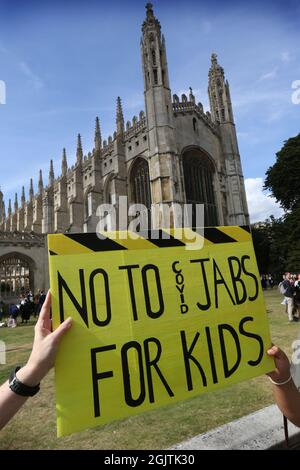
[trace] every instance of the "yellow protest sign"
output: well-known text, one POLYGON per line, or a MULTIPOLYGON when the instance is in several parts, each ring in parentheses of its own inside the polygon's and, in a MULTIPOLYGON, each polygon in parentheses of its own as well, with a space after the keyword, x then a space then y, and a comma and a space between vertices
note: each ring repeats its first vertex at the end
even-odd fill
POLYGON ((70 315, 73 319, 73 325, 63 341, 56 362, 55 373, 58 434, 62 436, 85 428, 99 425, 184 399, 265 373, 274 368, 273 362, 266 354, 266 349, 271 345, 265 306, 251 236, 247 227, 215 227, 204 229, 203 235, 198 235, 199 248, 186 250, 188 243, 184 237, 179 240, 174 230, 170 239, 147 239, 141 234, 134 240, 119 235, 115 240, 110 233, 107 239, 101 240, 93 233, 48 235, 53 319, 54 327, 70 315))

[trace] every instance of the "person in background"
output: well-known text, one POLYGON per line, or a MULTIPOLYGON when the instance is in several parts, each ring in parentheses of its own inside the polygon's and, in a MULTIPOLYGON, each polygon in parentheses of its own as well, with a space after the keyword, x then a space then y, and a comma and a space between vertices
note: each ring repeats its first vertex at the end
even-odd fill
POLYGON ((294 302, 296 311, 295 316, 298 318, 300 318, 300 274, 298 274, 294 286, 294 302))
POLYGON ((39 306, 38 313, 40 312, 44 302, 45 302, 46 295, 45 294, 43 290, 40 291, 39 302, 39 306))
POLYGON ((285 278, 282 283, 282 285, 284 289, 284 294, 287 310, 289 322, 297 321, 297 318, 294 318, 293 314, 294 306, 294 285, 290 271, 285 273, 285 278))
POLYGON ((274 280, 271 274, 268 275, 268 280, 270 288, 273 289, 274 285, 274 280))
POLYGON ((8 326, 13 328, 17 326, 17 318, 20 312, 19 309, 18 305, 15 304, 11 304, 9 308, 9 314, 10 316, 8 322, 8 326))
POLYGON ((4 303, 2 299, 0 302, 0 322, 2 321, 4 314, 4 303))
POLYGON ((35 296, 34 294, 33 301, 33 313, 35 319, 38 316, 40 308, 39 302, 40 294, 36 294, 35 296))
POLYGON ((261 285, 263 290, 267 289, 267 282, 266 277, 263 273, 261 276, 261 285))
POLYGON ((31 290, 29 291, 28 291, 26 295, 27 299, 29 302, 33 302, 33 295, 31 290))
POLYGON ((30 303, 27 297, 26 297, 21 300, 20 309, 21 316, 22 322, 20 323, 27 323, 30 318, 30 303))
POLYGON ((54 365, 55 359, 61 340, 71 326, 71 317, 67 318, 55 331, 52 331, 52 323, 50 317, 51 295, 49 290, 38 320, 35 326, 35 333, 32 351, 26 365, 22 367, 17 367, 13 370, 9 379, 0 388, 0 429, 2 429, 21 407, 25 403, 29 396, 35 395, 39 390, 40 386, 40 382, 54 365))

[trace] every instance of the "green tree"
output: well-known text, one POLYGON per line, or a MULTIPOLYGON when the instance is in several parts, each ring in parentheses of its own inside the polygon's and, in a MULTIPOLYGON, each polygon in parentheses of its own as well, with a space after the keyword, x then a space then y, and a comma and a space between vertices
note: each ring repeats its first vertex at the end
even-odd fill
POLYGON ((281 150, 276 155, 276 163, 267 170, 264 189, 269 189, 272 193, 272 194, 285 210, 293 210, 300 202, 300 133, 298 135, 287 140, 281 150))
POLYGON ((287 270, 287 260, 289 248, 288 240, 286 234, 285 218, 284 217, 276 219, 272 215, 269 220, 268 232, 269 232, 270 251, 269 258, 270 256, 269 270, 275 275, 277 280, 282 280, 282 273, 287 270))
POLYGON ((300 272, 300 134, 287 140, 282 148, 276 155, 276 163, 267 170, 264 188, 270 190, 272 194, 281 205, 285 211, 285 215, 279 219, 271 218, 268 225, 270 246, 269 255, 269 266, 272 272, 279 269, 283 272, 286 270, 294 272, 300 272))
POLYGON ((286 267, 287 270, 293 272, 300 272, 300 204, 297 205, 291 212, 286 214, 285 219, 285 230, 288 248, 287 254, 286 267))
POLYGON ((258 225, 253 225, 251 229, 252 237, 257 260, 258 267, 260 274, 269 273, 270 255, 270 243, 267 230, 265 224, 258 225))
POLYGON ((282 273, 286 270, 289 247, 289 242, 286 235, 285 218, 279 218, 277 219, 272 216, 264 222, 252 225, 252 235, 254 247, 257 259, 258 266, 260 274, 272 273, 276 281, 281 280, 282 273))

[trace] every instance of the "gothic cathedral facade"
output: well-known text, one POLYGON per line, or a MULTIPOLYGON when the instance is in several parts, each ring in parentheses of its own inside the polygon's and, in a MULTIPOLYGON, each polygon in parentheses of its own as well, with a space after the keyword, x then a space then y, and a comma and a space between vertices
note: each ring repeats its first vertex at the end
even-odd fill
MULTIPOLYGON (((204 225, 248 225, 249 219, 243 176, 228 82, 225 78, 223 69, 218 63, 216 55, 212 53, 208 84, 210 112, 205 112, 201 103, 196 103, 191 87, 189 95, 171 96, 165 40, 151 4, 146 4, 146 18, 142 26, 141 50, 144 84, 145 110, 125 124, 120 97, 117 101, 116 128, 114 135, 102 141, 99 119, 97 117, 93 150, 84 156, 80 135, 78 135, 76 163, 69 168, 65 149, 63 149, 61 175, 55 179, 51 160, 48 184, 44 186, 40 170, 37 194, 34 194, 32 179, 27 199, 23 186, 20 204, 16 193, 13 209, 10 201, 6 212, 3 196, 0 190, 0 232, 33 232, 37 234, 95 231, 98 219, 96 213, 98 205, 109 202, 118 210, 119 196, 127 196, 129 203, 143 203, 148 209, 163 204, 204 204, 205 212, 204 225)), ((162 224, 159 218, 151 221, 156 227, 162 224)))

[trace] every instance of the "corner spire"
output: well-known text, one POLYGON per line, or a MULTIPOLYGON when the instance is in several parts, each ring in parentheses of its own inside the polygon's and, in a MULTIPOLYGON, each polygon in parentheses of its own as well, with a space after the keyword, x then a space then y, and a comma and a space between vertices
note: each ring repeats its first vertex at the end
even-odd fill
MULTIPOLYGON (((142 62, 144 79, 145 91, 147 91, 151 88, 159 86, 166 88, 169 92, 170 85, 169 84, 169 75, 168 71, 166 47, 165 40, 161 32, 161 26, 159 20, 154 16, 152 4, 146 4, 147 15, 142 27, 141 49, 142 55, 142 62)), ((166 105, 170 107, 170 102, 166 105)))
POLYGON ((212 53, 211 56, 211 66, 209 72, 209 76, 215 75, 219 75, 223 77, 224 79, 224 70, 218 62, 216 53, 212 53))
POLYGON ((8 208, 8 215, 9 217, 12 213, 12 210, 11 199, 9 199, 8 208))
POLYGON ((40 168, 39 175, 38 190, 39 194, 42 194, 43 190, 43 184, 42 171, 40 168))
POLYGON ((78 134, 77 139, 77 149, 76 153, 77 163, 80 164, 82 163, 83 155, 82 144, 81 140, 81 136, 82 135, 78 134))
POLYGON ((18 209, 18 196, 16 192, 15 194, 14 209, 15 213, 18 209))
POLYGON ((66 150, 67 149, 63 148, 62 159, 62 167, 61 165, 62 172, 62 176, 66 176, 68 169, 67 161, 66 150))
POLYGON ((116 117, 117 131, 117 135, 119 135, 123 134, 124 130, 124 119, 122 107, 121 99, 119 96, 117 99, 117 110, 116 117))
POLYGON ((189 97, 189 101, 193 103, 195 103, 195 97, 193 93, 192 87, 189 87, 189 92, 190 90, 189 97))
POLYGON ((210 108, 212 120, 220 123, 229 122, 233 123, 234 121, 231 102, 230 95, 229 86, 227 81, 225 81, 225 76, 223 67, 217 62, 217 53, 212 53, 211 58, 211 66, 209 70, 209 79, 208 90, 210 102, 210 108))
POLYGON ((2 220, 3 222, 6 218, 6 214, 5 201, 2 201, 2 220))
POLYGON ((95 147, 94 146, 95 152, 100 152, 102 143, 101 133, 100 126, 99 118, 97 115, 96 119, 95 130, 95 135, 94 139, 95 147))
POLYGON ((155 25, 159 32, 160 34, 160 24, 158 20, 156 19, 154 14, 153 7, 152 3, 147 3, 146 6, 146 18, 144 22, 143 21, 142 29, 143 33, 144 33, 147 27, 155 25))
POLYGON ((32 178, 30 178, 30 182, 29 195, 29 201, 31 202, 34 196, 33 182, 32 178))
POLYGON ((151 19, 154 18, 153 5, 153 4, 149 2, 149 3, 146 4, 146 11, 147 19, 151 19))
POLYGON ((25 194, 25 190, 24 186, 22 186, 21 201, 21 206, 24 207, 26 201, 25 194))
POLYGON ((49 178, 49 185, 52 185, 54 181, 54 172, 53 165, 53 161, 51 158, 50 163, 49 178))
POLYGON ((216 53, 212 53, 211 56, 211 63, 213 67, 217 65, 218 65, 217 59, 217 55, 216 53))

